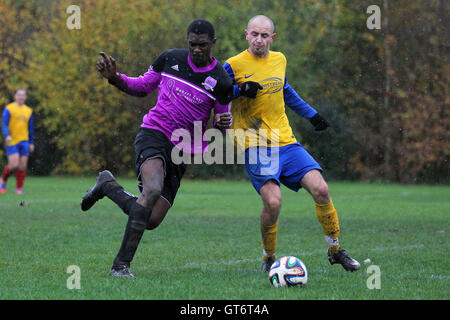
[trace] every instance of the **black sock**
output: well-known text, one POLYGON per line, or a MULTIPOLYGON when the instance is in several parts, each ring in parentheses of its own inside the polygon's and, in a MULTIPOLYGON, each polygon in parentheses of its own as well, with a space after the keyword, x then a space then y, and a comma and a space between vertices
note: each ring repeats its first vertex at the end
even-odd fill
POLYGON ((125 214, 129 215, 130 211, 137 199, 137 197, 132 194, 128 192, 120 185, 116 182, 110 182, 105 185, 104 190, 106 196, 119 206, 125 214))
POLYGON ((134 256, 140 241, 145 230, 150 213, 150 210, 142 206, 135 201, 131 208, 122 243, 118 253, 114 261, 113 266, 118 266, 125 265, 129 266, 134 256))

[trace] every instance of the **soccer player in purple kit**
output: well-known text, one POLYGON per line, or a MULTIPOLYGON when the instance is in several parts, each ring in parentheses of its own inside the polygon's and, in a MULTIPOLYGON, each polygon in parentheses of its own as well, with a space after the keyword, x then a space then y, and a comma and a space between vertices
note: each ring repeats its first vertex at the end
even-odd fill
MULTIPOLYGON (((129 216, 121 246, 110 270, 110 275, 120 277, 134 277, 130 270, 130 265, 145 229, 154 229, 161 223, 173 203, 183 175, 186 169, 186 163, 176 164, 172 161, 171 154, 174 148, 178 147, 176 138, 172 133, 178 129, 183 129, 193 137, 194 133, 194 122, 201 121, 203 134, 213 108, 214 110, 214 126, 220 129, 227 129, 232 123, 229 103, 233 97, 233 87, 231 79, 221 65, 212 55, 211 51, 216 41, 214 27, 209 21, 200 19, 192 22, 187 29, 188 49, 171 49, 164 52, 156 59, 144 75, 134 78, 117 72, 115 60, 101 51, 97 66, 98 71, 114 86, 131 95, 144 97, 158 88, 158 97, 156 105, 143 118, 143 122, 135 139, 136 169, 141 195, 137 197, 126 191, 115 180, 114 176, 107 170, 100 172, 96 183, 83 197, 80 208, 84 211, 89 210, 96 202, 106 196, 118 205, 129 216)), ((259 84, 249 81, 239 86, 240 95, 254 99, 259 84)), ((200 150, 193 148, 193 145, 183 145, 181 151, 192 154, 204 151, 208 143, 204 142, 200 150)))

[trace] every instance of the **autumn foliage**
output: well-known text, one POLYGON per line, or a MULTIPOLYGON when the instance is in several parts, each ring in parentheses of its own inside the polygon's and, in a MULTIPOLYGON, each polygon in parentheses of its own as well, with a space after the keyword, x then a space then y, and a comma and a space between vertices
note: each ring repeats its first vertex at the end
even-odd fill
MULTIPOLYGON (((108 84, 95 69, 98 52, 105 51, 117 60, 119 71, 134 76, 144 73, 155 58, 165 49, 185 46, 186 27, 194 18, 207 18, 216 25, 217 41, 214 54, 221 62, 245 49, 247 45, 243 32, 249 18, 262 12, 274 19, 277 36, 271 49, 284 52, 288 61, 287 77, 290 83, 306 101, 328 118, 333 125, 328 131, 316 133, 307 120, 300 118, 287 109, 291 124, 297 137, 319 161, 329 178, 390 181, 406 183, 423 182, 449 183, 449 141, 449 34, 447 24, 450 5, 445 1, 352 1, 348 0, 328 1, 299 0, 281 1, 256 0, 180 1, 144 0, 111 1, 103 0, 65 1, 4 1, 0 2, 2 25, 0 29, 0 109, 10 101, 14 89, 20 86, 29 89, 30 103, 36 112, 37 129, 42 148, 51 151, 40 153, 48 161, 34 161, 36 172, 72 174, 93 173, 105 167, 119 173, 132 174, 134 158, 133 141, 142 117, 155 102, 155 94, 140 99, 127 96, 108 84), (66 8, 72 4, 80 5, 81 12, 81 30, 71 30, 66 26, 67 17, 66 8), (366 25, 367 7, 376 3, 381 9, 381 29, 369 30, 366 25)), ((242 171, 235 166, 226 167, 202 165, 191 169, 191 176, 227 175, 225 171, 236 173, 242 171)))

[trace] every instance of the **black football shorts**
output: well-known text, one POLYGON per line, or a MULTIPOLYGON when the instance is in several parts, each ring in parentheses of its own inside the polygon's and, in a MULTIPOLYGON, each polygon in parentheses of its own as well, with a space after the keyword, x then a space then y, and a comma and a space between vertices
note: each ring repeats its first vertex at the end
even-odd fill
POLYGON ((180 182, 186 170, 186 164, 174 164, 171 159, 171 153, 174 146, 172 142, 167 138, 165 134, 157 130, 141 127, 138 132, 135 139, 136 165, 136 173, 138 180, 138 188, 141 193, 142 191, 141 167, 144 162, 150 159, 159 158, 163 161, 164 169, 164 184, 161 196, 167 200, 172 207, 176 195, 180 185, 180 182))

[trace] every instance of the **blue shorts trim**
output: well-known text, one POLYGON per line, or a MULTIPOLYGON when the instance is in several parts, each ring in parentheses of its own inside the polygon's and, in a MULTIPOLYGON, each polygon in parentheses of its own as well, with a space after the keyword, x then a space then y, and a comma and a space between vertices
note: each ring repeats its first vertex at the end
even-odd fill
POLYGON ((22 141, 17 144, 9 146, 6 146, 6 151, 8 156, 10 156, 14 154, 19 153, 20 156, 29 156, 29 141, 22 141))
POLYGON ((292 190, 297 192, 301 188, 300 181, 307 172, 316 169, 322 172, 323 171, 320 166, 299 142, 280 147, 252 147, 247 149, 245 153, 245 168, 254 188, 258 192, 265 183, 270 180, 275 180, 279 185, 282 184, 292 190))

